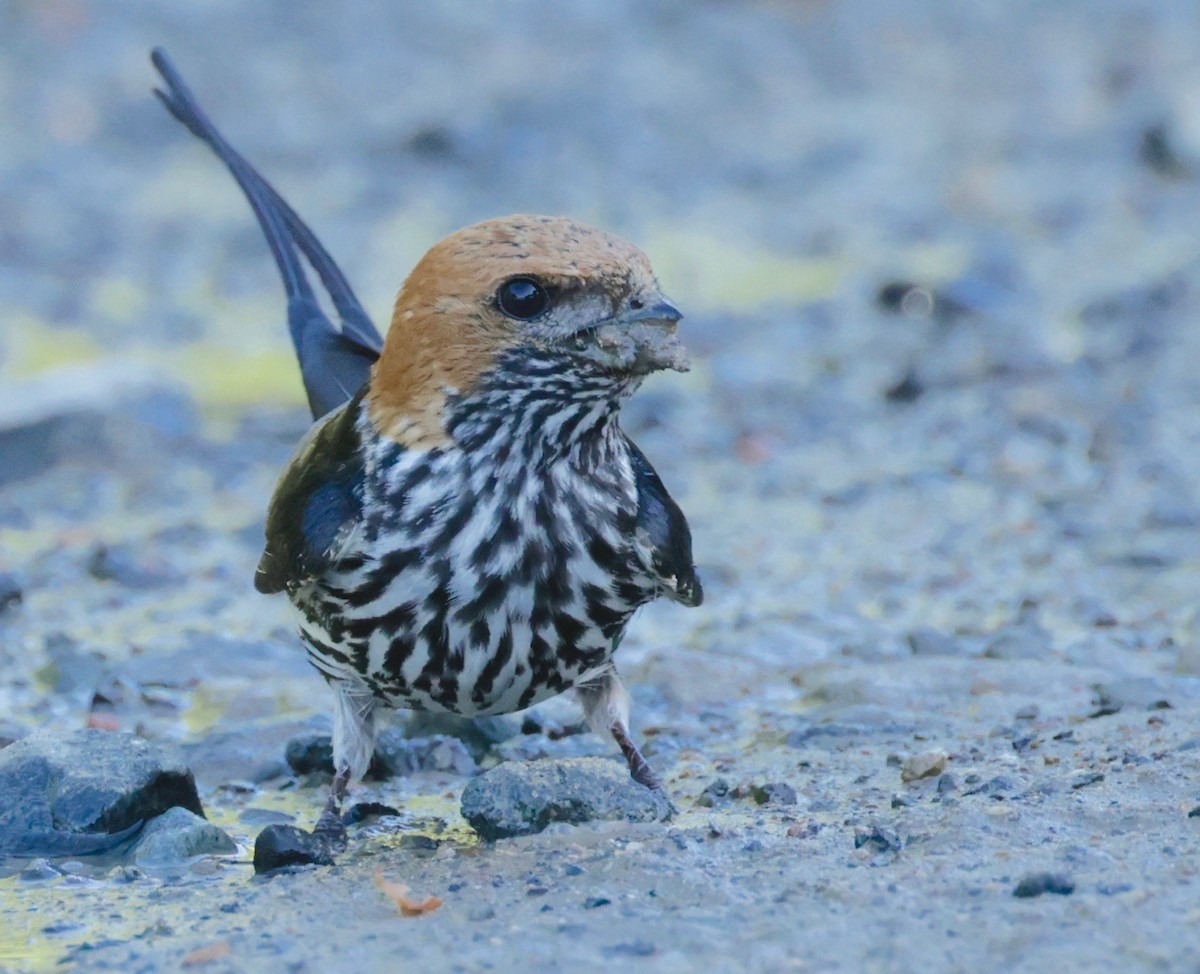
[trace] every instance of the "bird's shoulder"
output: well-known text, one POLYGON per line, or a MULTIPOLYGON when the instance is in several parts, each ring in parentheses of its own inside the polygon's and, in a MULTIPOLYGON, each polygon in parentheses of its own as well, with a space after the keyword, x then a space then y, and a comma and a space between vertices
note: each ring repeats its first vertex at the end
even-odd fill
POLYGON ((255 588, 264 593, 292 590, 323 573, 330 565, 362 516, 365 458, 358 422, 366 386, 351 399, 316 423, 300 443, 277 484, 267 513, 265 547, 255 575, 255 588))
POLYGON ((658 578, 664 594, 676 601, 689 606, 700 605, 704 593, 693 560, 691 531, 685 516, 670 494, 646 456, 632 440, 624 436, 633 473, 637 496, 636 542, 650 571, 658 578))

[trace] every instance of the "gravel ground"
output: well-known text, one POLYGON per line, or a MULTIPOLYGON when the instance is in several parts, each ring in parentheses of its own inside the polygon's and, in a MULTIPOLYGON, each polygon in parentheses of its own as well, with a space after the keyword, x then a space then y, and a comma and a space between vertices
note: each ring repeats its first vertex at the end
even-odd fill
MULTIPOLYGON (((390 4, 12 1, 0 9, 0 741, 91 726, 127 730, 185 754, 209 819, 237 841, 239 853, 169 861, 0 859, 0 969, 133 971, 520 970, 1040 971, 1193 972, 1200 966, 1200 616, 1200 381, 1200 241, 1200 13, 1184 0, 1109 3, 861 0, 390 4), (557 824, 538 835, 481 843, 459 814, 464 754, 438 769, 367 783, 356 797, 401 810, 358 827, 339 865, 253 879, 249 849, 265 824, 313 824, 326 778, 284 763, 286 743, 322 733, 327 694, 292 638, 285 605, 251 590, 266 499, 306 421, 273 270, 248 210, 225 173, 149 99, 151 45, 164 44, 220 124, 319 230, 380 322, 408 266, 447 230, 519 209, 570 213, 641 243, 681 307, 694 370, 652 380, 627 410, 627 424, 690 516, 708 598, 702 609, 647 608, 620 649, 644 740, 679 809, 672 822, 557 824), (403 918, 383 887, 390 880, 445 900, 437 911, 403 918)), ((614 757, 604 741, 556 732, 578 715, 564 702, 472 761, 614 757)))

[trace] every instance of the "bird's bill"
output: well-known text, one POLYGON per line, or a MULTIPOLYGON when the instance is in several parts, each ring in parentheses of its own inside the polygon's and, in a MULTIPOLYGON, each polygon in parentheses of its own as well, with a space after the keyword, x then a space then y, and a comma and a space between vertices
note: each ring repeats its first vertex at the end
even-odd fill
POLYGON ((635 374, 642 374, 667 369, 684 372, 691 368, 688 355, 677 334, 677 325, 682 315, 673 305, 663 300, 614 318, 594 328, 592 332, 595 357, 610 368, 635 374))

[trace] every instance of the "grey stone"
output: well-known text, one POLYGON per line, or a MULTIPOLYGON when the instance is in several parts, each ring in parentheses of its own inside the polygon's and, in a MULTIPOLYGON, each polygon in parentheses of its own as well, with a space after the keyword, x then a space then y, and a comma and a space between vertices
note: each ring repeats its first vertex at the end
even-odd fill
POLYGON ((237 852, 237 846, 233 839, 221 829, 184 808, 176 806, 150 821, 142 831, 132 853, 135 864, 143 867, 177 864, 199 855, 227 855, 237 852))
POLYGON ((944 769, 949 756, 944 750, 934 749, 908 756, 901 765, 901 778, 905 783, 940 775, 944 769))
POLYGON ((958 788, 958 781, 952 773, 944 773, 938 779, 936 783, 936 789, 939 794, 947 794, 955 792, 958 788))
POLYGON ((333 858, 327 842, 311 833, 290 825, 270 825, 261 832, 255 842, 253 861, 255 873, 261 875, 285 868, 312 864, 332 865, 333 858))
POLYGON ((975 786, 963 793, 968 796, 979 795, 1002 798, 1015 792, 1019 786, 1012 779, 1002 776, 996 776, 981 784, 977 784, 968 779, 978 776, 968 776, 967 783, 975 786))
POLYGON ((108 848, 132 834, 146 821, 177 805, 203 816, 193 777, 179 755, 132 736, 89 729, 63 735, 40 731, 0 751, 0 852, 25 856, 87 854, 108 848))
POLYGON ((934 629, 926 627, 921 627, 910 632, 907 636, 908 643, 914 655, 921 656, 956 656, 961 654, 958 643, 950 637, 934 629))
POLYGON ((318 772, 334 774, 332 735, 311 730, 288 740, 285 747, 285 760, 289 770, 298 775, 306 775, 318 772))
POLYGON ((463 792, 461 814, 484 839, 491 840, 540 832, 553 822, 579 823, 601 820, 640 822, 661 821, 671 816, 670 802, 663 796, 633 781, 624 767, 616 762, 598 758, 548 760, 524 764, 510 763, 503 764, 472 780, 463 792))
POLYGON ((61 632, 51 632, 45 637, 44 646, 48 661, 39 672, 39 676, 57 691, 77 697, 83 702, 89 701, 94 690, 102 679, 106 665, 105 657, 99 651, 83 648, 78 641, 61 632))
POLYGON ((18 873, 22 881, 46 881, 60 878, 62 873, 58 870, 45 858, 36 858, 18 873))
POLYGON ((9 572, 0 572, 0 614, 4 613, 10 609, 20 604, 23 598, 23 590, 16 577, 9 572))
POLYGON ((1180 682, 1157 677, 1132 677, 1125 679, 1115 680, 1095 685, 1098 709, 1110 713, 1125 709, 1140 710, 1168 709, 1171 705, 1170 697, 1181 692, 1180 682))
POLYGON ((1051 649, 1047 634, 1040 627, 1020 626, 1000 632, 987 643, 983 653, 986 658, 1000 660, 1023 660, 1044 658, 1051 649))
POLYGON ((456 737, 439 736, 427 738, 408 739, 397 729, 389 728, 378 736, 372 766, 375 774, 380 777, 404 777, 421 772, 445 772, 465 776, 474 774, 477 770, 476 762, 464 742, 456 737))
POLYGON ((23 421, 13 423, 0 408, 0 453, 6 461, 0 466, 0 487, 44 474, 64 459, 78 457, 77 447, 84 446, 87 456, 96 457, 106 441, 104 417, 97 412, 73 410, 57 415, 22 417, 23 421))
POLYGON ((29 732, 28 728, 17 722, 10 720, 0 718, 0 749, 7 747, 13 743, 25 737, 29 732))
POLYGON ((873 822, 870 826, 856 828, 854 835, 854 849, 864 849, 872 853, 897 853, 903 849, 903 841, 896 831, 873 822))
POLYGON ((539 732, 514 737, 496 746, 494 753, 504 761, 533 761, 545 759, 562 759, 603 756, 612 752, 612 744, 596 735, 582 733, 553 738, 539 732))
POLYGON ((112 581, 129 588, 146 589, 165 587, 178 581, 177 576, 166 566, 156 564, 134 552, 129 546, 100 544, 93 549, 87 561, 87 571, 94 578, 101 581, 112 581))
POLYGON ((796 805, 798 800, 796 791, 793 787, 785 782, 772 782, 762 785, 752 785, 749 790, 752 798, 759 805, 769 804, 774 805, 796 805))
POLYGON ((729 798, 731 789, 728 781, 722 778, 718 778, 707 786, 696 799, 696 805, 707 808, 711 808, 729 798))
POLYGON ((1071 773, 1069 777, 1070 787, 1077 790, 1091 785, 1100 783, 1105 780, 1105 775, 1101 772, 1085 769, 1081 769, 1071 773))
POLYGON ((223 723, 196 741, 184 745, 183 752, 201 787, 210 788, 247 780, 256 784, 287 775, 289 771, 284 756, 289 741, 307 734, 319 733, 314 728, 324 725, 327 721, 310 720, 256 721, 227 726, 223 723))
POLYGON ((465 718, 447 714, 422 711, 414 711, 404 726, 404 734, 411 738, 423 738, 443 736, 457 738, 466 746, 476 761, 480 760, 495 746, 521 734, 523 729, 522 718, 512 714, 475 718, 465 718))
MULTIPOLYGON (((403 777, 422 772, 447 772, 466 776, 476 773, 477 764, 466 744, 456 737, 442 736, 411 739, 399 728, 387 728, 378 735, 369 771, 370 776, 377 779, 403 777)), ((313 731, 298 735, 287 742, 284 758, 292 772, 299 775, 322 773, 330 775, 334 774, 332 739, 329 734, 313 731)))
POLYGON ((882 723, 876 726, 849 722, 817 722, 803 720, 798 728, 789 732, 785 740, 787 746, 796 748, 817 747, 832 749, 849 746, 857 740, 883 734, 902 733, 908 729, 905 725, 882 723))
POLYGON ((1046 872, 1025 875, 1018 883, 1013 891, 1013 896, 1019 898, 1031 898, 1040 896, 1046 893, 1061 895, 1069 895, 1075 891, 1075 884, 1070 878, 1061 874, 1046 872))

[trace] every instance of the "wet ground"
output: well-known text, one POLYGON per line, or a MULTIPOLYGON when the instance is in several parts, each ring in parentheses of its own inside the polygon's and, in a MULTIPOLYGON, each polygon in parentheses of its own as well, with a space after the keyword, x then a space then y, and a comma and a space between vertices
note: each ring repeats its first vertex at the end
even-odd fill
MULTIPOLYGON (((1200 382, 1200 181, 1200 19, 1190 3, 889 2, 515 3, 485 13, 467 5, 143 3, 122 6, 58 0, 0 7, 0 737, 96 725, 183 747, 209 817, 238 841, 240 853, 148 868, 121 861, 6 861, 0 881, 0 969, 237 971, 570 969, 876 971, 1195 971, 1200 964, 1200 616, 1200 382), (655 605, 638 617, 620 653, 644 739, 680 810, 671 824, 556 826, 542 835, 481 845, 457 812, 465 775, 436 771, 366 785, 359 797, 402 808, 402 819, 363 825, 340 864, 257 881, 248 862, 254 834, 273 821, 311 825, 323 798, 321 775, 293 777, 282 763, 287 740, 321 727, 326 692, 294 644, 285 605, 251 589, 266 499, 306 421, 272 268, 248 210, 223 170, 149 99, 149 46, 164 44, 229 137, 277 183, 338 257, 379 322, 409 265, 445 231, 505 211, 567 212, 639 242, 681 308, 694 370, 649 381, 625 421, 690 516, 708 599, 700 610, 655 605), (445 901, 434 913, 402 918, 376 875, 445 901)), ((490 751, 483 762, 610 753, 596 738, 527 734, 490 751)))

